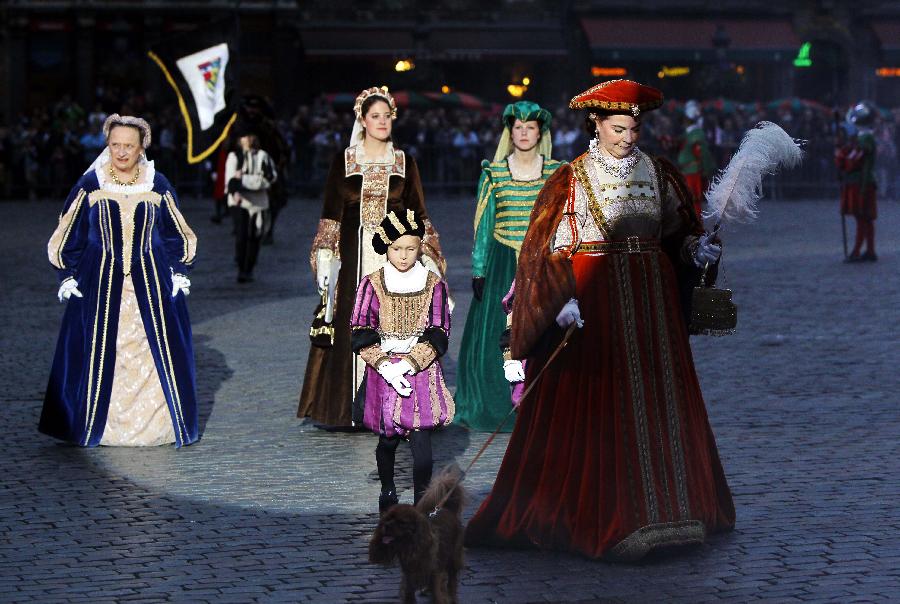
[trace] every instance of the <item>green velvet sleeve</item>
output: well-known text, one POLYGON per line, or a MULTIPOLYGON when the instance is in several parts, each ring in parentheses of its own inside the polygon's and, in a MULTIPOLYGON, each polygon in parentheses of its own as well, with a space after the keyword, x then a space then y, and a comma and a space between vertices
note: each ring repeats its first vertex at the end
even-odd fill
POLYGON ((486 260, 488 248, 493 235, 495 223, 495 199, 489 171, 485 166, 479 181, 474 229, 475 235, 472 256, 473 277, 484 277, 486 260))

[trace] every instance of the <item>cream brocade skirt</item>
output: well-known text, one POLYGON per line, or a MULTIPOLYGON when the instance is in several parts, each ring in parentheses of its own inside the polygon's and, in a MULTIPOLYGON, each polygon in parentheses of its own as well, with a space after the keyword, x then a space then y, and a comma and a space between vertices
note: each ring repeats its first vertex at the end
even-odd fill
POLYGON ((131 277, 125 276, 123 285, 116 343, 116 359, 108 415, 100 445, 111 446, 154 446, 176 442, 173 424, 150 348, 131 277))

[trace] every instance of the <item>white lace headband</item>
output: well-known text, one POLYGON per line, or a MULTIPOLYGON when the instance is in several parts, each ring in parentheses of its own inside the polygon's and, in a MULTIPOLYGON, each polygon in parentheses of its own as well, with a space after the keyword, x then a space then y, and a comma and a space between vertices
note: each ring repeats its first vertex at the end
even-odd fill
POLYGON ((145 149, 149 148, 152 139, 150 126, 147 121, 141 118, 132 116, 121 116, 118 114, 111 114, 106 119, 103 126, 103 134, 108 141, 112 127, 122 125, 137 128, 141 134, 141 146, 145 149))

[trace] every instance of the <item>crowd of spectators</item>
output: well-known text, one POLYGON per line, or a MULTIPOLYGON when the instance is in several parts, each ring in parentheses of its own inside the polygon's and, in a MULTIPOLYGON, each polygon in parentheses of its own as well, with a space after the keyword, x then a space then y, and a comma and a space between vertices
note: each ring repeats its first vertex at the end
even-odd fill
POLYGON ((195 177, 182 163, 185 134, 177 108, 173 106, 162 108, 145 95, 133 90, 122 90, 113 86, 99 85, 96 90, 96 101, 91 108, 83 108, 66 93, 53 105, 36 108, 29 113, 20 115, 10 124, 0 124, 0 199, 63 198, 102 151, 106 143, 101 128, 109 113, 117 112, 124 115, 141 115, 153 126, 153 141, 149 154, 159 169, 177 182, 186 172, 195 177))
MULTIPOLYGON (((176 106, 162 107, 138 92, 99 86, 95 106, 85 110, 66 95, 51 107, 37 109, 6 126, 0 125, 0 198, 62 197, 103 148, 101 125, 109 112, 143 115, 154 128, 154 142, 149 154, 185 195, 209 195, 213 162, 190 168, 184 162, 185 133, 176 106)), ((456 193, 471 193, 478 178, 481 159, 492 159, 501 133, 498 104, 480 108, 444 107, 401 108, 394 126, 393 140, 416 159, 427 188, 456 193)), ((845 108, 830 109, 796 99, 766 104, 741 104, 720 100, 703 100, 704 130, 719 168, 725 165, 735 150, 744 132, 762 119, 779 123, 793 136, 807 141, 807 158, 802 167, 781 179, 787 186, 780 193, 801 196, 827 196, 836 189, 837 175, 832 163, 832 151, 845 108)), ((292 154, 287 178, 292 192, 314 196, 319 192, 333 157, 347 145, 353 118, 351 107, 335 106, 324 95, 308 105, 301 105, 279 123, 292 154)), ((682 102, 668 101, 662 108, 644 116, 640 146, 645 152, 676 158, 684 127, 682 102)), ((880 195, 894 198, 899 192, 896 170, 900 112, 882 112, 876 130, 880 195)), ((584 128, 584 116, 563 106, 553 109, 553 154, 556 159, 571 159, 586 150, 590 139, 584 128)))

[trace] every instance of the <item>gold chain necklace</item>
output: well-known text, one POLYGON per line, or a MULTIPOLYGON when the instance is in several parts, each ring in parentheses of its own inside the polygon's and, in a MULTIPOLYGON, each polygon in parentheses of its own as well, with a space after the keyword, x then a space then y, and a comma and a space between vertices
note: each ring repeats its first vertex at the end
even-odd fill
POLYGON ((134 175, 131 180, 127 183, 123 183, 118 177, 111 164, 109 168, 109 173, 115 185, 130 186, 135 184, 138 180, 140 176, 140 167, 138 167, 134 175))

